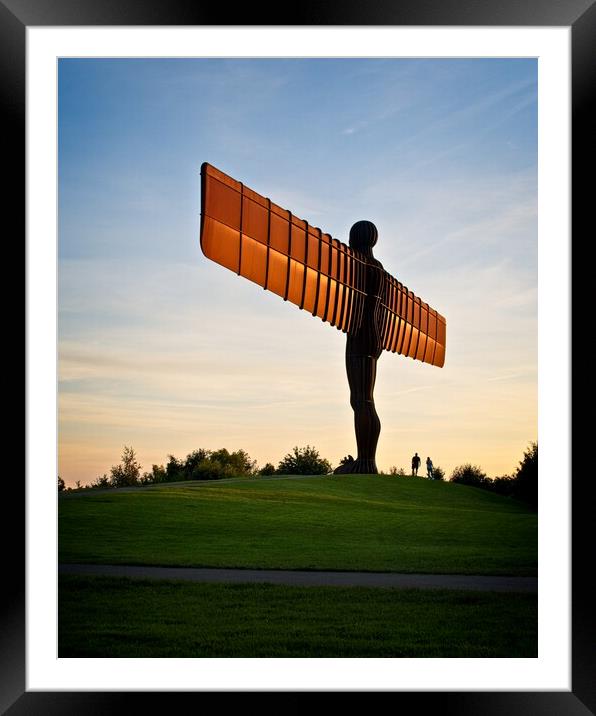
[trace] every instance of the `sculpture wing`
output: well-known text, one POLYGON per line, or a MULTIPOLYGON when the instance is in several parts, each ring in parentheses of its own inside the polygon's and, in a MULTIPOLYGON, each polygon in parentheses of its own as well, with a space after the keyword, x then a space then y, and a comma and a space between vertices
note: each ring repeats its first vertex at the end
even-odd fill
POLYGON ((206 257, 252 281, 345 332, 356 330, 360 323, 365 294, 365 263, 350 247, 311 225, 225 174, 207 162, 201 166, 202 187, 201 216, 201 248, 206 257))
POLYGON ((381 331, 383 348, 439 367, 444 366, 446 341, 446 321, 444 317, 424 302, 405 286, 385 271, 381 302, 382 308, 382 326, 381 331))

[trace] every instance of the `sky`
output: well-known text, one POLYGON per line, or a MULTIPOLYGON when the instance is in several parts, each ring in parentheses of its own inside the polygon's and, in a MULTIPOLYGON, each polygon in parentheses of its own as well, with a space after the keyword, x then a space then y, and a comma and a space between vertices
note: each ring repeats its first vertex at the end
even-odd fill
POLYGON ((261 465, 278 462, 295 446, 314 445, 335 467, 344 454, 357 454, 344 361, 345 335, 205 258, 199 247, 201 162, 206 161, 346 243, 351 225, 362 218, 374 222, 380 234, 374 253, 386 269, 447 319, 446 362, 442 369, 384 351, 379 360, 374 398, 382 426, 377 452, 378 469, 407 468, 415 451, 448 473, 464 462, 478 465, 491 477, 513 473, 529 442, 537 439, 537 65, 534 59, 393 59, 59 59, 58 434, 59 475, 70 485, 90 483, 119 462, 124 445, 133 445, 144 471, 199 448, 245 450, 261 465))

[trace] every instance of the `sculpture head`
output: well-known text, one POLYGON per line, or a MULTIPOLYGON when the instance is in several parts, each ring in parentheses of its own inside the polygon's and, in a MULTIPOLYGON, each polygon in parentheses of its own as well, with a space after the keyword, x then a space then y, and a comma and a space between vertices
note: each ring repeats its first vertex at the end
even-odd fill
POLYGON ((377 241, 378 237, 378 232, 376 227, 372 222, 363 220, 357 222, 351 227, 349 237, 349 244, 351 248, 357 251, 364 252, 370 251, 377 241))

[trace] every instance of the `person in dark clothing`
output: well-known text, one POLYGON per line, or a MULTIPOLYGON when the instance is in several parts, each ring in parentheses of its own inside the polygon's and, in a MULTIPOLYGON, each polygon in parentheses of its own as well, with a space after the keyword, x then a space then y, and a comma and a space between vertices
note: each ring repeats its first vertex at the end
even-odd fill
POLYGON ((421 461, 420 456, 419 458, 417 451, 413 457, 411 462, 412 466, 412 475, 416 475, 417 476, 418 469, 420 465, 421 461))

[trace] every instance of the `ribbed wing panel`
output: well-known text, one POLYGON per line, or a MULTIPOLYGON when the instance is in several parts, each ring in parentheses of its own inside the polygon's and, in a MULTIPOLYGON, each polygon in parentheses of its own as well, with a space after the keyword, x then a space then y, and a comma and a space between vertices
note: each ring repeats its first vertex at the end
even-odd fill
POLYGON ((446 321, 444 317, 424 302, 405 286, 385 271, 384 287, 382 297, 383 314, 382 321, 382 338, 383 348, 388 351, 401 354, 442 368, 445 360, 446 334, 446 321))
POLYGON ((284 209, 205 162, 201 169, 202 182, 201 248, 205 256, 327 322, 345 332, 356 329, 361 318, 365 295, 365 263, 351 248, 284 209))

